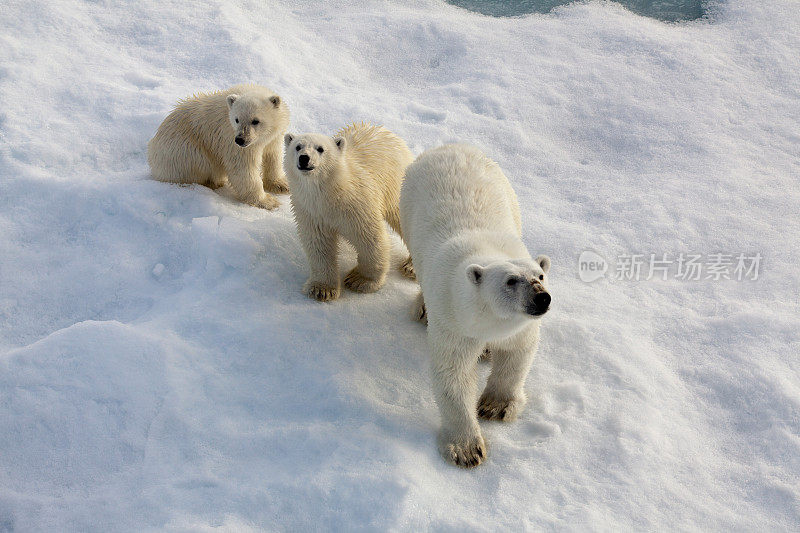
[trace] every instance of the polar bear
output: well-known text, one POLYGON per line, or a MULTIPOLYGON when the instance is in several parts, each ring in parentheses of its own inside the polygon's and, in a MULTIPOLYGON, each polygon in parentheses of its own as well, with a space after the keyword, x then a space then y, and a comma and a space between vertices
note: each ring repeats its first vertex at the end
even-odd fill
POLYGON ((498 165, 476 148, 464 145, 448 145, 424 152, 407 168, 400 203, 402 235, 410 251, 421 290, 414 307, 414 318, 427 321, 429 344, 432 351, 432 381, 442 420, 438 446, 447 461, 463 467, 475 467, 487 457, 487 451, 477 418, 508 421, 515 418, 526 402, 523 386, 538 344, 540 319, 548 310, 551 298, 547 290, 547 275, 551 262, 544 254, 533 260, 521 239, 521 219, 516 195, 498 165), (476 364, 486 349, 491 353, 492 369, 482 396, 477 396, 476 364))
MULTIPOLYGON (((404 140, 382 127, 362 123, 346 126, 332 138, 319 134, 285 135, 284 167, 290 186, 291 203, 300 238, 310 264, 310 276, 302 289, 308 296, 319 301, 333 300, 339 296, 340 288, 337 260, 338 237, 342 236, 354 246, 358 254, 357 265, 344 278, 345 286, 357 292, 374 292, 384 284, 390 261, 390 245, 384 221, 400 234, 398 205, 404 170, 414 159, 404 140)), ((413 268, 409 257, 401 268, 406 276, 413 277, 413 268)))
POLYGON ((228 181, 235 197, 241 201, 257 207, 272 209, 279 205, 277 198, 267 192, 287 192, 288 188, 282 166, 282 138, 289 124, 289 111, 284 101, 272 91, 262 86, 246 84, 211 93, 202 93, 181 101, 160 125, 155 135, 148 144, 148 161, 155 180, 184 184, 199 183, 216 190, 228 181))

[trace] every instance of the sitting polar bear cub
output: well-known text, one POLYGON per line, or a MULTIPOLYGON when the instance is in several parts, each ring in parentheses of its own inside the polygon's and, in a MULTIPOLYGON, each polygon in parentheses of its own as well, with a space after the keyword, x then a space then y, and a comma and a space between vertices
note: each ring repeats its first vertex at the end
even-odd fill
POLYGON ((236 199, 257 207, 272 209, 279 205, 278 199, 264 191, 287 192, 288 188, 282 166, 282 137, 289 124, 289 110, 280 97, 267 88, 255 85, 237 85, 226 90, 205 94, 199 94, 181 101, 160 125, 155 136, 148 144, 148 160, 154 178, 160 181, 188 184, 199 183, 215 189, 224 185, 227 178, 236 199))
POLYGON ((521 223, 517 198, 511 186, 499 167, 476 148, 463 145, 449 145, 425 152, 407 169, 400 202, 402 235, 409 248, 421 289, 415 308, 415 317, 424 320, 427 314, 429 343, 432 350, 432 372, 434 389, 442 420, 439 442, 440 450, 448 461, 463 467, 478 466, 486 457, 486 448, 476 415, 486 419, 513 420, 527 401, 523 388, 539 340, 539 319, 549 309, 550 297, 546 288, 550 259, 542 254, 533 261, 521 239, 521 223), (483 393, 478 400, 476 365, 485 348, 492 354, 492 370, 483 393))
MULTIPOLYGON (((384 221, 400 234, 399 199, 404 171, 414 158, 404 141, 383 127, 360 124, 345 127, 333 138, 317 134, 285 135, 286 149, 284 167, 290 183, 291 203, 300 238, 310 264, 310 276, 304 286, 304 293, 320 302, 336 299, 340 291, 337 261, 337 242, 340 234, 354 246, 358 255, 358 264, 344 278, 344 285, 357 292, 374 292, 383 285, 389 268, 390 244, 384 221)), ((413 277, 413 268, 409 257, 401 268, 407 277, 413 277)))

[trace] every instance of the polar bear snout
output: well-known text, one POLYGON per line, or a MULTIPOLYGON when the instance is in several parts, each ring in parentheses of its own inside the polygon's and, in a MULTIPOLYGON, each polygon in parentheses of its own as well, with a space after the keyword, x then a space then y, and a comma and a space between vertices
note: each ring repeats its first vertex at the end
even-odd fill
POLYGON ((251 145, 255 141, 257 140, 256 136, 252 130, 252 129, 243 128, 237 132, 234 140, 235 144, 242 148, 245 148, 251 145))
POLYGON ((533 283, 529 292, 525 308, 526 313, 532 316, 540 316, 548 311, 551 300, 551 296, 540 283, 533 283))
POLYGON ((309 164, 310 162, 310 156, 306 154, 301 154, 298 158, 298 169, 302 171, 308 172, 309 171, 314 170, 314 166, 309 164))

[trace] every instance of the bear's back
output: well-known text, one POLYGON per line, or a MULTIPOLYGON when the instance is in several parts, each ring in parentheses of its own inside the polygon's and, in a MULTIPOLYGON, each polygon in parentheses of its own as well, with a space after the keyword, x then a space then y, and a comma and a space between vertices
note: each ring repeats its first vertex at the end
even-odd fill
POLYGON ((365 123, 347 125, 336 134, 344 138, 347 144, 346 153, 351 162, 367 174, 378 184, 399 193, 399 184, 402 179, 405 169, 413 160, 413 155, 404 141, 399 137, 382 126, 376 126, 365 123))
POLYGON ((171 132, 179 131, 184 135, 207 149, 214 149, 216 145, 215 140, 223 135, 227 136, 232 133, 228 120, 228 113, 225 98, 230 89, 223 91, 217 91, 209 93, 197 93, 178 102, 173 111, 162 124, 162 128, 167 129, 171 132))
POLYGON ((509 232, 521 237, 521 227, 518 201, 510 184, 497 164, 484 155, 479 149, 468 145, 446 145, 425 152, 407 169, 401 199, 401 216, 404 221, 404 234, 410 231, 409 240, 413 242, 415 233, 423 235, 426 242, 434 241, 443 242, 464 231, 481 230, 496 232, 509 232))

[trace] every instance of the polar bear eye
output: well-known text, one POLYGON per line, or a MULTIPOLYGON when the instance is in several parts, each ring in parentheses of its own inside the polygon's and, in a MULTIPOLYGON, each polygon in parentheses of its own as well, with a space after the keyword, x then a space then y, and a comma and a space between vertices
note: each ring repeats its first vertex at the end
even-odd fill
POLYGON ((544 275, 542 274, 539 276, 539 280, 543 280, 544 279, 544 275))
POLYGON ((239 123, 239 119, 237 118, 235 118, 235 123, 237 124, 239 123))
POLYGON ((296 147, 296 151, 300 151, 302 147, 302 145, 298 144, 296 147))
POLYGON ((516 285, 518 281, 519 280, 515 277, 511 277, 506 281, 506 285, 510 287, 512 287, 516 285))
POLYGON ((317 152, 321 154, 322 152, 323 154, 324 150, 322 147, 318 147, 317 150, 317 152))
POLYGON ((257 119, 253 119, 255 120, 252 120, 251 124, 253 125, 257 125, 261 122, 257 119))

